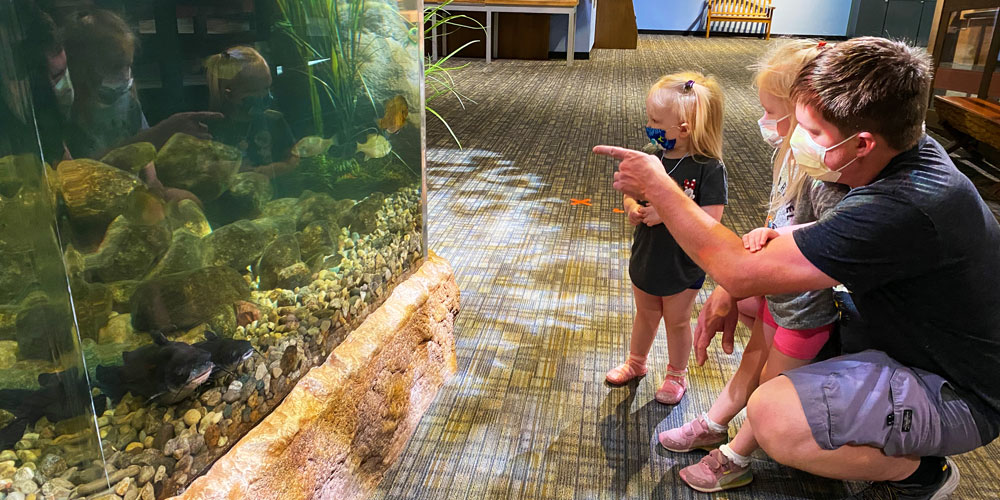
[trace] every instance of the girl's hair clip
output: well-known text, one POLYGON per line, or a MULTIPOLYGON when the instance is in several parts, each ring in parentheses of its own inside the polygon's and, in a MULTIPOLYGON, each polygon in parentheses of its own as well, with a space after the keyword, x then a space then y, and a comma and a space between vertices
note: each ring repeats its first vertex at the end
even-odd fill
POLYGON ((817 48, 824 48, 827 44, 827 42, 825 41, 821 41, 817 43, 817 48))
POLYGON ((694 80, 688 80, 684 85, 683 89, 684 91, 688 91, 692 89, 695 84, 694 80))

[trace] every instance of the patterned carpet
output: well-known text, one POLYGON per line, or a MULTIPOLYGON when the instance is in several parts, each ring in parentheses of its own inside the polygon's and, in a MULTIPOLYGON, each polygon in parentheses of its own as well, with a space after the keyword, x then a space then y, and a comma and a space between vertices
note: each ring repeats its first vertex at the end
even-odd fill
MULTIPOLYGON (((598 50, 569 69, 560 61, 475 61, 455 74, 456 86, 471 100, 463 111, 456 100, 437 99, 434 103, 466 147, 459 151, 442 125, 428 116, 429 247, 452 262, 462 291, 462 309, 456 328, 459 370, 427 412, 400 459, 390 468, 374 499, 544 499, 705 498, 680 482, 676 471, 701 459, 702 453, 674 454, 657 447, 655 432, 684 423, 708 407, 739 360, 714 349, 705 367, 691 367, 689 395, 674 408, 653 401, 653 394, 665 374, 667 355, 662 329, 651 354, 649 375, 633 386, 612 389, 603 382, 604 371, 625 359, 633 309, 626 269, 631 233, 623 214, 612 213, 622 199, 611 187, 613 162, 589 153, 591 145, 602 143, 639 147, 644 143, 644 91, 662 74, 692 68, 716 75, 727 90, 725 156, 730 182, 730 202, 722 222, 741 234, 760 225, 769 184, 769 148, 761 141, 755 122, 761 112, 746 69, 768 46, 763 40, 642 35, 638 51, 598 50), (591 206, 571 204, 570 199, 590 199, 591 206)), ((754 457, 754 484, 717 496, 732 499, 885 499, 881 487, 828 480, 780 466, 759 452, 754 457)), ((996 445, 960 458, 963 481, 958 498, 999 498, 996 445)), ((698 298, 700 305, 713 285, 709 283, 698 298)), ((748 333, 741 328, 737 353, 748 333)))

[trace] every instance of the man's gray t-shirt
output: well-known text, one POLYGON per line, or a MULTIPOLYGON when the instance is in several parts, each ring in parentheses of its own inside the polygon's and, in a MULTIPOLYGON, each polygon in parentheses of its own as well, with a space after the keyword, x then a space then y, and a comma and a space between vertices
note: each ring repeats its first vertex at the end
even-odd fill
MULTIPOLYGON (((796 294, 766 295, 769 310, 778 326, 792 330, 804 330, 818 328, 835 322, 839 315, 834 303, 832 289, 828 288, 796 294)), ((823 182, 807 178, 801 191, 792 203, 783 203, 769 219, 768 226, 772 229, 815 222, 821 218, 842 200, 849 190, 847 186, 840 184, 823 182)), ((776 181, 773 195, 782 196, 787 186, 788 170, 795 167, 787 161, 776 181)))

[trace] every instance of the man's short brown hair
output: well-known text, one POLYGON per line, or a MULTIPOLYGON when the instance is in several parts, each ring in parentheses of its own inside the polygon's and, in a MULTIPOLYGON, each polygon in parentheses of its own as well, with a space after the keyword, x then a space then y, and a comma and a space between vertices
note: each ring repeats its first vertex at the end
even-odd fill
POLYGON ((823 118, 837 127, 845 136, 866 130, 884 137, 891 148, 902 151, 913 147, 923 134, 922 127, 928 105, 932 71, 931 59, 924 49, 911 47, 904 43, 876 37, 858 37, 825 49, 811 62, 805 65, 798 75, 793 90, 793 97, 799 103, 809 105, 822 114, 823 118))

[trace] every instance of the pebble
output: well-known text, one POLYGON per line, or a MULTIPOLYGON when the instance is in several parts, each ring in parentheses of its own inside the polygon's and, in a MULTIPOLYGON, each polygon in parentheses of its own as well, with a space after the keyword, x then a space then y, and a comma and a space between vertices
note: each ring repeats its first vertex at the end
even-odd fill
POLYGON ((188 427, 196 425, 200 421, 202 416, 200 412, 195 409, 191 409, 186 412, 183 417, 183 421, 188 427))
POLYGON ((219 404, 222 399, 222 390, 219 388, 215 388, 210 390, 203 393, 200 399, 205 406, 213 407, 219 404))
POLYGON ((20 450, 16 452, 18 458, 22 463, 27 462, 37 462, 39 458, 39 450, 20 450))
POLYGON ((242 382, 235 380, 230 384, 228 389, 223 396, 223 400, 228 403, 232 403, 238 400, 240 396, 243 386, 242 382))
POLYGON ((26 496, 23 492, 15 491, 8 494, 6 500, 26 500, 26 496))
POLYGON ((0 462, 9 461, 17 461, 17 456, 14 451, 10 450, 5 450, 2 452, 0 452, 0 462))
POLYGON ((154 475, 153 481, 158 482, 162 481, 167 475, 166 466, 160 465, 157 469, 154 475))
POLYGON ((156 439, 152 436, 146 436, 146 437, 142 442, 144 448, 152 448, 155 440, 156 439))
POLYGON ((282 369, 280 367, 277 366, 273 368, 272 367, 271 374, 273 378, 278 378, 280 377, 282 373, 282 369))
POLYGON ((0 479, 0 492, 5 492, 11 489, 13 484, 13 482, 10 478, 6 478, 4 479, 0 479))
POLYGON ((228 442, 228 438, 227 436, 223 436, 221 437, 220 437, 218 442, 218 446, 221 447, 225 446, 228 442))
POLYGON ((175 431, 174 426, 169 423, 164 423, 156 434, 151 448, 163 450, 168 441, 174 437, 175 431))
POLYGON ((263 362, 257 365, 254 375, 255 380, 261 380, 265 376, 267 372, 267 367, 263 362))
POLYGON ((48 498, 57 498, 62 499, 67 498, 70 496, 73 486, 71 482, 68 488, 58 485, 51 481, 45 483, 40 489, 41 494, 48 498))
POLYGON ((155 474, 156 470, 151 466, 143 466, 137 478, 138 484, 145 484, 150 482, 153 478, 155 474))
POLYGON ((175 475, 179 471, 185 473, 189 471, 193 462, 193 458, 191 455, 187 455, 177 462, 175 469, 175 475))
POLYGON ((206 443, 209 447, 216 447, 220 439, 220 435, 221 433, 217 425, 212 425, 207 428, 206 429, 204 434, 206 443))
POLYGON ((39 490, 39 486, 32 480, 23 480, 21 481, 14 481, 13 484, 14 489, 15 489, 26 494, 31 494, 36 492, 39 490))
POLYGON ((130 454, 134 453, 138 453, 144 449, 144 444, 140 442, 132 442, 125 447, 125 452, 130 454))
POLYGON ((155 492, 152 483, 148 483, 140 490, 140 496, 141 500, 155 500, 155 492))
POLYGON ((51 484, 53 486, 59 488, 72 489, 76 486, 72 482, 66 479, 62 478, 55 478, 50 480, 47 484, 51 484))
POLYGON ((136 500, 139 496, 139 490, 133 485, 126 493, 123 497, 123 500, 136 500))
POLYGON ((51 477, 57 476, 62 473, 67 469, 67 464, 64 458, 58 455, 50 453, 45 455, 38 464, 38 470, 46 476, 51 477))
POLYGON ((34 471, 30 468, 22 467, 17 470, 12 479, 16 482, 21 481, 29 481, 33 480, 35 476, 34 471))
POLYGON ((125 495, 129 489, 132 484, 132 478, 125 478, 118 483, 114 488, 114 494, 121 496, 125 495))

